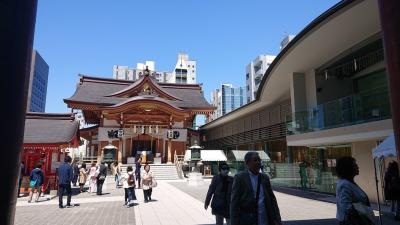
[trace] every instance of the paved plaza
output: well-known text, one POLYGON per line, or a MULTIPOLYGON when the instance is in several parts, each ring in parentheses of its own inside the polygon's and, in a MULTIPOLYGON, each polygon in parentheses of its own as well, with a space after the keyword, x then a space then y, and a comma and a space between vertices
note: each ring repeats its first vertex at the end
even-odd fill
MULTIPOLYGON (((214 217, 211 213, 210 207, 207 211, 204 208, 204 200, 210 180, 206 180, 203 186, 191 187, 183 180, 171 181, 158 181, 158 186, 153 191, 153 201, 144 204, 142 189, 136 190, 137 199, 135 207, 127 208, 123 206, 123 196, 124 190, 120 188, 116 190, 110 177, 106 183, 103 197, 86 193, 73 195, 72 202, 80 205, 72 208, 58 209, 58 198, 54 198, 50 200, 44 199, 38 203, 27 203, 25 198, 20 198, 17 204, 15 225, 42 225, 49 224, 66 225, 72 224, 76 225, 80 224, 103 225, 123 225, 127 224, 146 225, 208 225, 215 224, 214 217)), ((307 194, 302 193, 301 197, 295 192, 288 193, 287 191, 278 189, 275 193, 279 204, 284 225, 337 225, 335 218, 336 208, 335 204, 329 202, 329 197, 324 199, 325 195, 307 194)), ((385 217, 384 224, 397 224, 386 215, 385 217)))

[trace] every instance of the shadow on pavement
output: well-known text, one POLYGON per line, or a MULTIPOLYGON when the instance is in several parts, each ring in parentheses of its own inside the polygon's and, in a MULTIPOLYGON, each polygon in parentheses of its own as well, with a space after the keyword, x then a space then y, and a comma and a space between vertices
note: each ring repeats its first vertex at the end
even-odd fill
POLYGON ((286 225, 337 225, 338 223, 339 222, 335 219, 315 219, 311 220, 303 220, 287 221, 283 221, 283 224, 286 225))

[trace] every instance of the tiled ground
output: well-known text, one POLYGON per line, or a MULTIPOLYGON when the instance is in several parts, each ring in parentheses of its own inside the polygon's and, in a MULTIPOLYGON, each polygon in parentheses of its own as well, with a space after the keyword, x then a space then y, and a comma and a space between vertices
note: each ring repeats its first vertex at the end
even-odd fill
MULTIPOLYGON (((205 197, 210 180, 206 180, 204 185, 196 187, 188 186, 185 181, 159 181, 158 187, 153 190, 153 201, 148 203, 143 203, 143 193, 141 189, 135 191, 138 198, 137 205, 129 209, 122 206, 123 202, 123 189, 115 189, 111 178, 103 192, 108 194, 101 196, 91 195, 87 193, 79 194, 73 196, 73 203, 80 203, 80 206, 72 208, 59 209, 57 199, 45 200, 39 203, 27 203, 26 199, 20 198, 17 204, 15 224, 18 225, 51 225, 62 225, 66 224, 83 225, 89 224, 94 225, 123 225, 127 224, 146 225, 209 225, 214 224, 214 217, 211 213, 211 209, 204 210, 203 206, 205 197)), ((311 193, 293 191, 295 192, 289 192, 281 190, 275 192, 281 211, 281 215, 285 225, 337 225, 335 218, 336 208, 335 204, 328 202, 324 196, 311 193)), ((384 215, 384 225, 400 224, 392 220, 391 216, 384 215)))

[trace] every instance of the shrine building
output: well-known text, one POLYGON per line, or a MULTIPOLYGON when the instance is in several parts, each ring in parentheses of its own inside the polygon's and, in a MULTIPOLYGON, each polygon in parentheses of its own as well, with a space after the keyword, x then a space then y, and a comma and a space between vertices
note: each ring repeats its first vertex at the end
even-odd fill
POLYGON ((123 163, 133 163, 140 155, 146 155, 146 162, 171 163, 175 154, 183 155, 188 146, 196 139, 198 140, 198 132, 194 129, 196 116, 200 114, 209 117, 215 108, 205 100, 201 84, 190 84, 158 83, 147 68, 139 80, 132 81, 93 77, 81 75, 80 79, 75 92, 72 97, 63 100, 73 110, 81 110, 87 125, 92 125, 80 130, 81 136, 89 141, 88 156, 96 157, 98 161, 117 161, 123 163))

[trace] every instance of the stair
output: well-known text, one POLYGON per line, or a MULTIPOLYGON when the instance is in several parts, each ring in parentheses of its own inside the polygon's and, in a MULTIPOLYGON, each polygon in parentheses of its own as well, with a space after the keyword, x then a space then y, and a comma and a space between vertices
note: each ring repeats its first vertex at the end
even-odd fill
MULTIPOLYGON (((150 169, 152 170, 156 180, 176 180, 180 179, 178 173, 176 166, 173 164, 148 164, 150 165, 150 169)), ((128 166, 132 166, 134 171, 135 171, 135 165, 133 164, 123 164, 121 167, 123 177, 127 173, 126 170, 128 166)), ((142 165, 141 170, 143 173, 144 167, 142 165)))

